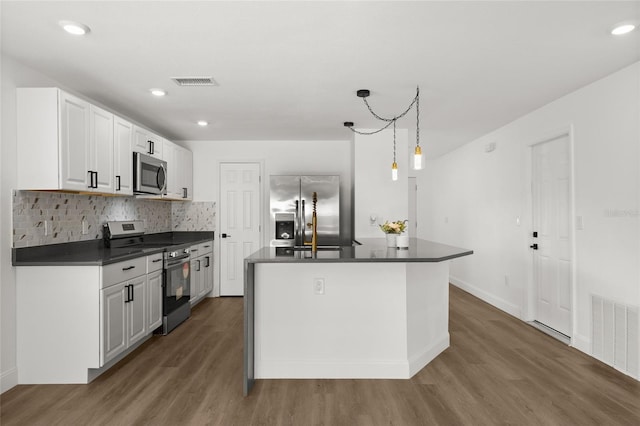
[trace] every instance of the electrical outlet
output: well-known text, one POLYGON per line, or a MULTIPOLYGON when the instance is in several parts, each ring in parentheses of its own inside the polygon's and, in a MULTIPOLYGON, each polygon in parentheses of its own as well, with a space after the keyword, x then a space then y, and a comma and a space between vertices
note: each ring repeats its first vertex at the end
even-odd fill
POLYGON ((44 236, 48 236, 49 234, 49 229, 48 220, 45 220, 44 223, 44 236))
POLYGON ((313 286, 314 290, 314 294, 319 295, 324 295, 325 291, 325 282, 324 278, 314 278, 313 286))
POLYGON ((82 225, 82 232, 81 230, 82 235, 87 235, 88 233, 88 225, 87 221, 83 219, 81 223, 82 225))

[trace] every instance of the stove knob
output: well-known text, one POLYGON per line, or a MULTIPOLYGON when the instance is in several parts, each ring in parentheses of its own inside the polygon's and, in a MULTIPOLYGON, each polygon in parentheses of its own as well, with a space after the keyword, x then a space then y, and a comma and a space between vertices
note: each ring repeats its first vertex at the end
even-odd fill
POLYGON ((176 257, 177 253, 175 252, 170 252, 169 255, 169 257, 174 258, 172 257, 176 257))
POLYGON ((184 253, 187 254, 191 253, 190 252, 190 250, 191 249, 188 248, 184 249, 184 253))

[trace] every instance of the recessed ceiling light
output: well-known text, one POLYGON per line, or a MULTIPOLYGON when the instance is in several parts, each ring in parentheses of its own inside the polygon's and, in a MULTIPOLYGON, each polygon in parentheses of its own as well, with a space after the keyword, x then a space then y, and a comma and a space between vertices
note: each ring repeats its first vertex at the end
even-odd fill
POLYGON ((621 35, 626 34, 632 31, 636 28, 636 25, 632 23, 622 23, 617 25, 611 30, 611 34, 614 35, 621 35))
POLYGON ((76 35, 84 35, 90 32, 90 28, 83 24, 76 22, 72 21, 68 21, 62 20, 64 21, 59 21, 59 25, 66 31, 71 34, 76 35))
POLYGON ((167 92, 161 89, 153 88, 155 89, 150 89, 151 94, 155 95, 153 96, 161 97, 165 96, 167 93, 167 92))
POLYGON ((208 125, 208 122, 204 120, 199 120, 197 123, 199 126, 204 127, 208 125))

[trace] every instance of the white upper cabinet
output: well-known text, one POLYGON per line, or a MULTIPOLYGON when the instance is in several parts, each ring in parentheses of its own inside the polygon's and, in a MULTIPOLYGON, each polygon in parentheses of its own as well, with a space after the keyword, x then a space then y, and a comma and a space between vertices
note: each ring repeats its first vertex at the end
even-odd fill
POLYGON ((134 126, 134 140, 133 151, 142 153, 159 159, 163 159, 163 139, 160 137, 138 126, 134 126))
POLYGON ((193 200, 193 156, 192 152, 180 146, 177 152, 178 161, 177 161, 180 166, 179 175, 180 176, 179 183, 183 199, 189 200, 193 200))
POLYGON ((167 169, 168 181, 166 198, 174 200, 192 200, 192 183, 193 179, 192 166, 192 154, 189 150, 169 141, 165 140, 163 146, 163 153, 164 159, 167 163, 167 169))
MULTIPOLYGON (((40 151, 38 141, 42 140, 36 135, 32 135, 36 138, 28 140, 33 149, 29 149, 23 145, 20 139, 20 132, 26 129, 18 129, 19 134, 18 147, 27 149, 23 156, 19 154, 19 173, 30 173, 37 167, 43 166, 48 169, 57 169, 58 164, 55 160, 59 158, 60 173, 49 181, 28 189, 61 189, 86 191, 91 189, 94 175, 89 171, 90 146, 89 142, 90 132, 90 104, 76 97, 54 89, 56 93, 56 100, 52 103, 48 93, 40 100, 37 95, 29 97, 35 104, 30 112, 35 113, 34 122, 24 124, 36 128, 38 121, 37 116, 41 113, 51 116, 58 116, 53 135, 60 134, 59 144, 55 143, 55 147, 59 147, 59 154, 48 158, 38 158, 37 163, 29 163, 40 151)), ((36 133, 38 129, 33 129, 36 133)))
POLYGON ((113 156, 114 160, 113 174, 114 178, 114 193, 124 195, 133 195, 133 178, 132 174, 133 170, 132 140, 133 136, 133 125, 127 121, 115 115, 114 120, 114 145, 113 143, 114 152, 113 156))
POLYGON ((133 152, 139 152, 167 161, 168 195, 158 197, 173 200, 192 200, 192 155, 190 151, 88 102, 56 88, 17 88, 17 164, 18 176, 17 189, 30 190, 57 190, 125 195, 133 195, 133 152))
POLYGON ((55 88, 27 88, 17 90, 18 189, 63 190, 112 193, 114 189, 113 166, 113 115, 81 99, 55 88))
POLYGON ((89 161, 88 170, 93 173, 93 184, 91 190, 104 193, 113 193, 115 188, 115 180, 113 172, 114 166, 114 115, 91 104, 90 109, 90 130, 89 161))
POLYGON ((175 199, 181 196, 179 188, 179 180, 178 175, 179 171, 179 167, 177 163, 177 158, 176 154, 177 150, 177 145, 167 140, 163 140, 163 160, 167 162, 167 191, 166 198, 175 199))

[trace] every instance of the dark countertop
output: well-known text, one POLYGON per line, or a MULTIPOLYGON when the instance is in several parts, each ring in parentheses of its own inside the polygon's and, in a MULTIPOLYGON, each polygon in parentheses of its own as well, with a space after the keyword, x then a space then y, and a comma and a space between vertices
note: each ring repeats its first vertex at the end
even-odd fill
POLYGON ((386 238, 368 238, 358 240, 363 245, 346 246, 336 250, 332 249, 325 250, 319 249, 315 255, 309 250, 295 251, 289 248, 281 248, 265 247, 257 251, 245 259, 245 263, 301 263, 310 262, 333 263, 380 262, 439 262, 473 254, 472 250, 465 249, 416 238, 410 238, 409 249, 386 248, 386 238))
POLYGON ((12 249, 12 265, 17 266, 75 266, 106 265, 161 252, 165 249, 157 244, 163 244, 167 246, 185 244, 195 244, 214 239, 214 232, 209 231, 201 232, 169 232, 145 235, 145 242, 154 246, 135 248, 106 248, 102 239, 95 240, 12 249))

